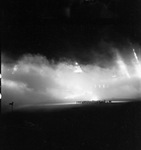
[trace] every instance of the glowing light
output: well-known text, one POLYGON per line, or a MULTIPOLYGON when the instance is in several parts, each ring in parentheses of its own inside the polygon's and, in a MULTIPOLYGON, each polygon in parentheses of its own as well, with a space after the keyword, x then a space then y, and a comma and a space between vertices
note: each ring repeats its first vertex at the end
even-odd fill
POLYGON ((75 65, 78 65, 77 61, 76 63, 75 61, 75 65))
POLYGON ((128 72, 127 68, 125 64, 119 55, 117 55, 118 58, 117 62, 121 71, 121 74, 126 75, 129 79, 130 77, 130 76, 128 72))
POLYGON ((138 64, 135 65, 136 75, 141 78, 141 66, 138 64))
POLYGON ((81 68, 77 62, 75 62, 75 67, 74 72, 77 73, 82 73, 83 72, 81 68))
POLYGON ((0 78, 1 80, 2 76, 0 73, 0 78))
POLYGON ((139 62, 139 61, 136 53, 134 49, 133 50, 134 56, 137 62, 138 64, 139 62))
POLYGON ((11 87, 12 88, 17 87, 17 84, 15 82, 8 80, 2 80, 2 85, 6 85, 7 87, 11 87))
POLYGON ((81 95, 77 94, 74 94, 66 96, 63 98, 68 99, 75 99, 80 98, 81 95))
POLYGON ((98 101, 100 99, 96 96, 93 96, 91 99, 91 101, 98 101))
POLYGON ((12 89, 15 89, 13 88, 20 90, 21 88, 25 88, 27 86, 23 83, 16 82, 9 80, 4 80, 3 78, 2 82, 2 86, 6 86, 12 89))
POLYGON ((136 61, 135 68, 136 72, 138 77, 141 77, 141 63, 140 63, 137 55, 134 49, 133 50, 134 56, 136 61))
POLYGON ((2 99, 2 94, 0 92, 0 99, 2 99))
MULTIPOLYGON (((117 65, 114 64, 110 69, 105 67, 104 69, 99 66, 91 65, 82 66, 77 63, 79 62, 70 63, 64 62, 66 63, 59 63, 55 66, 48 64, 40 64, 32 63, 20 62, 13 67, 9 65, 4 65, 3 72, 2 86, 6 89, 11 90, 14 94, 14 89, 17 93, 20 91, 24 91, 25 95, 23 94, 25 97, 28 96, 32 99, 29 94, 33 95, 37 92, 41 97, 39 101, 42 99, 46 99, 49 97, 64 100, 65 102, 69 101, 80 100, 88 100, 97 101, 103 98, 107 98, 115 96, 116 97, 125 97, 126 94, 129 98, 133 94, 138 94, 137 84, 138 79, 137 77, 141 75, 140 63, 135 63, 129 66, 122 59, 119 54, 116 61, 117 65), (29 93, 25 93, 28 88, 32 90, 29 93), (13 71, 14 75, 10 75, 13 71), (129 72, 133 70, 133 73, 129 72), (131 77, 131 80, 127 79, 131 77), (115 71, 116 68, 116 73, 115 71), (114 76, 113 74, 114 71, 114 76)), ((139 61, 134 50, 134 54, 132 57, 139 61)))
POLYGON ((16 64, 13 68, 13 70, 12 74, 14 74, 18 69, 18 68, 16 64))

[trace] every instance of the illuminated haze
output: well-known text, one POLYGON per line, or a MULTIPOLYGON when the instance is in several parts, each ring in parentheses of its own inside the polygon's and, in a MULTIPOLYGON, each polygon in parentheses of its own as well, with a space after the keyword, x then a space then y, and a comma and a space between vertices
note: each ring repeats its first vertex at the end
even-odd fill
POLYGON ((14 105, 18 108, 31 105, 49 104, 68 103, 73 103, 77 100, 85 100, 118 99, 124 99, 141 98, 141 92, 140 94, 141 86, 140 82, 141 80, 141 70, 140 61, 137 57, 136 50, 132 49, 131 53, 126 58, 120 53, 118 49, 112 48, 111 51, 113 59, 110 63, 111 65, 105 67, 101 67, 97 63, 85 64, 85 65, 73 60, 58 61, 58 62, 48 60, 46 57, 39 55, 33 55, 29 54, 25 55, 15 62, 11 63, 5 63, 5 59, 10 60, 10 58, 7 58, 3 53, 2 60, 2 97, 3 101, 2 102, 4 106, 8 105, 10 102, 14 101, 14 105))

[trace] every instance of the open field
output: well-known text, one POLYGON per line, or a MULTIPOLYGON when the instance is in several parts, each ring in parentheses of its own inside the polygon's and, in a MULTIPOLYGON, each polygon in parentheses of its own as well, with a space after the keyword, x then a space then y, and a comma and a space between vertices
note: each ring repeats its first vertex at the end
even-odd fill
POLYGON ((28 110, 16 111, 12 113, 1 114, 0 135, 0 142, 1 150, 26 150, 30 149, 39 150, 45 149, 52 150, 61 150, 76 149, 78 150, 83 148, 88 150, 92 149, 101 150, 139 150, 141 145, 140 143, 141 135, 141 102, 128 102, 130 103, 109 104, 83 105, 74 107, 70 105, 70 107, 59 107, 62 109, 50 109, 50 111, 47 107, 37 109, 33 107, 31 111, 28 110))

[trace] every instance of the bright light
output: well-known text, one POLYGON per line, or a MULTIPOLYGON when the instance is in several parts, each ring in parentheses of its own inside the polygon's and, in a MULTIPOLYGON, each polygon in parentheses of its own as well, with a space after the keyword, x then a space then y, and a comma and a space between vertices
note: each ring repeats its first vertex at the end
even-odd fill
POLYGON ((76 63, 75 61, 75 65, 78 65, 77 61, 76 63))
POLYGON ((91 101, 98 101, 100 99, 96 96, 93 96, 91 99, 91 101))
POLYGON ((121 75, 126 75, 129 79, 130 77, 130 76, 128 72, 126 64, 124 62, 118 54, 117 55, 117 63, 121 72, 120 71, 121 75))
POLYGON ((134 56, 136 60, 135 69, 138 77, 141 77, 141 63, 140 63, 136 53, 134 49, 133 50, 134 56))
POLYGON ((141 65, 139 64, 135 64, 136 75, 141 78, 141 65))
MULTIPOLYGON (((34 101, 35 98, 39 102, 45 102, 49 100, 61 100, 65 102, 72 101, 80 100, 89 101, 99 101, 97 100, 112 98, 112 97, 119 98, 127 97, 129 98, 134 97, 140 93, 138 86, 139 77, 141 77, 141 69, 140 65, 136 61, 132 64, 132 60, 129 60, 128 61, 130 65, 126 64, 126 60, 124 60, 119 54, 118 56, 110 67, 101 67, 95 64, 81 65, 76 62, 71 63, 67 62, 55 64, 45 63, 42 62, 42 58, 40 64, 38 63, 39 59, 33 63, 31 62, 35 60, 33 56, 33 60, 28 62, 24 60, 20 60, 18 63, 13 66, 5 64, 3 66, 2 75, 0 73, 0 77, 2 76, 2 84, 4 91, 3 97, 8 93, 22 97, 23 101, 26 97, 30 101, 34 101), (11 75, 13 71, 14 75, 11 75), (113 71, 115 73, 113 76, 113 71)), ((132 59, 138 58, 134 56, 132 51, 132 59)))
POLYGON ((136 53, 134 49, 133 50, 134 56, 138 64, 139 61, 136 53))
POLYGON ((9 80, 4 80, 3 78, 2 82, 2 86, 5 86, 12 89, 17 89, 18 90, 22 89, 26 87, 26 84, 25 84, 21 82, 22 83, 18 82, 17 82, 9 80))
POLYGON ((74 72, 77 73, 82 73, 83 72, 81 68, 77 62, 75 62, 75 67, 74 72))
POLYGON ((6 86, 12 88, 16 88, 18 86, 14 81, 6 80, 2 80, 2 86, 6 86))
POLYGON ((0 73, 0 78, 1 80, 2 76, 0 73))

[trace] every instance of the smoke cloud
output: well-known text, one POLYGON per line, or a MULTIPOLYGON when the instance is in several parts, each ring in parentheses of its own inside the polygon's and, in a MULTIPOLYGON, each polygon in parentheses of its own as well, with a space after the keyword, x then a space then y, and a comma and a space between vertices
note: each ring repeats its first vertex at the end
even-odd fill
MULTIPOLYGON (((31 105, 49 104, 68 103, 73 102, 77 100, 86 100, 109 99, 124 99, 141 98, 141 73, 140 62, 136 63, 135 53, 135 49, 132 53, 132 50, 130 54, 131 57, 125 58, 121 55, 117 49, 112 49, 111 51, 113 59, 110 63, 112 65, 102 67, 95 63, 87 64, 79 64, 78 62, 69 60, 61 61, 57 62, 48 60, 46 57, 39 55, 30 55, 32 54, 25 55, 15 62, 9 63, 7 60, 5 63, 4 59, 8 60, 12 59, 4 57, 2 60, 2 102, 4 106, 8 106, 9 103, 13 101, 14 102, 14 106, 18 108, 31 105)), ((109 63, 107 59, 107 65, 109 63)))

